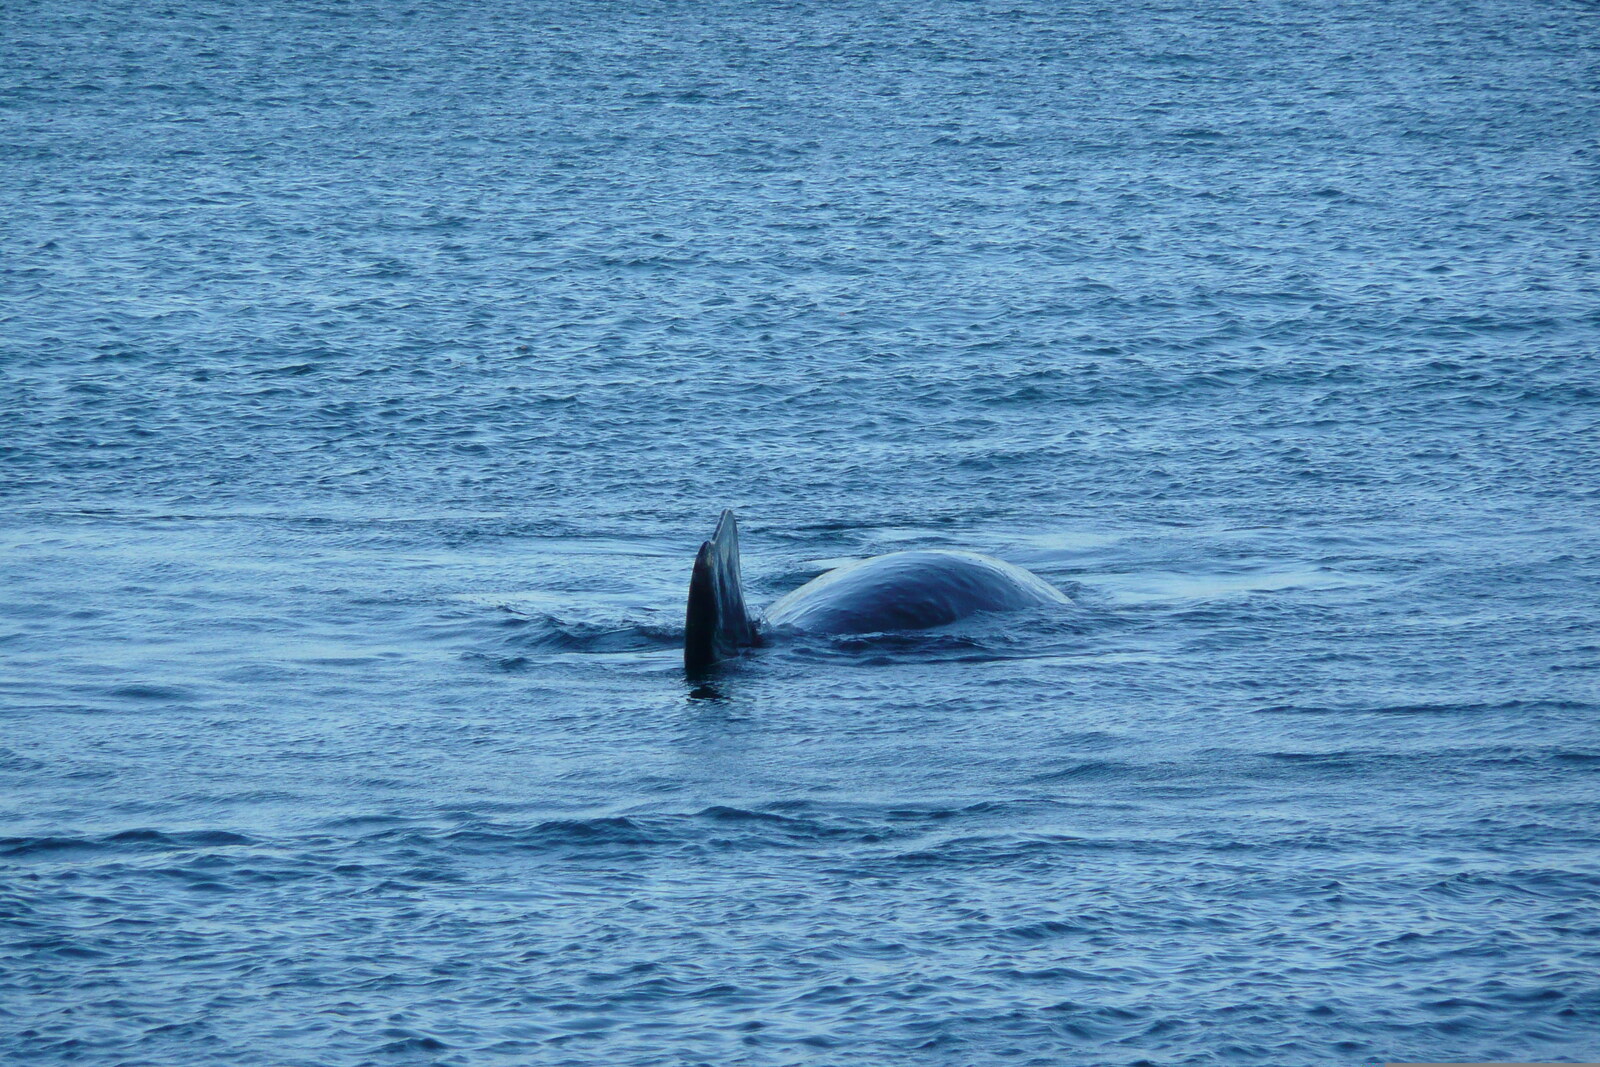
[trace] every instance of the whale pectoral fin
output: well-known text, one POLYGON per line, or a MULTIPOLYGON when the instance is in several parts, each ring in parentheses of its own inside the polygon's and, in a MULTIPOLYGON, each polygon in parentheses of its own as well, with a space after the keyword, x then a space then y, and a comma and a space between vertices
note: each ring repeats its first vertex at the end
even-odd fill
POLYGON ((737 524, 732 510, 724 510, 712 539, 701 544, 692 572, 686 614, 684 660, 686 669, 692 673, 706 671, 719 661, 756 642, 756 632, 745 606, 742 590, 737 524))

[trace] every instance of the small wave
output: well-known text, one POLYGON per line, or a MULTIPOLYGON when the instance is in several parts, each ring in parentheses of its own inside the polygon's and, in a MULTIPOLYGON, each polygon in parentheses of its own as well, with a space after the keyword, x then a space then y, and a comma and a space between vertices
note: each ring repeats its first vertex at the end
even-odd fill
POLYGON ((47 766, 45 762, 10 749, 0 748, 0 770, 27 772, 42 770, 47 766))
POLYGON ((431 853, 458 856, 464 853, 490 854, 508 852, 565 854, 576 858, 591 853, 613 859, 617 851, 680 850, 716 852, 797 848, 824 842, 875 844, 916 833, 916 827, 886 828, 876 816, 806 816, 722 805, 714 805, 691 812, 550 819, 528 824, 475 820, 453 827, 384 824, 384 820, 342 820, 346 827, 376 826, 361 839, 368 844, 403 849, 410 858, 431 853))
POLYGON ((1116 850, 1128 851, 1129 843, 1121 840, 1109 841, 1062 834, 1004 834, 957 837, 922 848, 895 854, 885 858, 890 864, 923 867, 949 867, 954 868, 1009 863, 1051 855, 1116 850))
POLYGON ((510 662, 513 667, 523 665, 526 661, 516 662, 519 651, 550 653, 606 654, 625 652, 650 652, 679 647, 683 639, 682 627, 653 622, 593 621, 565 620, 549 614, 526 616, 516 632, 505 639, 505 645, 516 651, 509 657, 500 657, 502 663, 510 662))
POLYGON ((1148 769, 1119 761, 1097 760, 1073 762, 1053 770, 1034 775, 1031 780, 1038 782, 1049 782, 1115 780, 1132 778, 1150 773, 1148 769))
POLYGON ((1430 715, 1474 715, 1513 712, 1566 711, 1588 711, 1600 708, 1600 704, 1582 701, 1560 700, 1511 700, 1496 702, 1426 703, 1322 705, 1274 704, 1255 709, 1257 714, 1301 714, 1312 715, 1335 714, 1430 715))
POLYGON ((121 850, 152 852, 172 850, 256 845, 257 841, 250 837, 224 830, 209 830, 182 832, 168 832, 152 829, 132 829, 108 834, 75 836, 55 835, 0 837, 0 855, 16 858, 61 856, 74 853, 90 853, 121 850))
MULTIPOLYGON (((452 1047, 446 1043, 430 1035, 399 1032, 403 1035, 383 1044, 376 1051, 386 1055, 402 1055, 410 1053, 425 1053, 442 1051, 452 1047)), ((394 1034, 397 1032, 392 1030, 387 1034, 394 1034)))
POLYGON ((194 694, 183 687, 150 683, 131 683, 108 688, 106 695, 123 700, 142 702, 154 702, 174 704, 181 703, 192 703, 195 699, 194 694))

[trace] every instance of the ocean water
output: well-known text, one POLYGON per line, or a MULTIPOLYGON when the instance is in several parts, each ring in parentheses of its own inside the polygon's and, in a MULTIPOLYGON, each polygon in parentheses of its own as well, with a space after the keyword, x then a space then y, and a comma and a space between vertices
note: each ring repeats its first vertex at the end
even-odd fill
POLYGON ((1600 301, 1596 301, 1599 8, 1576 0, 805 2, 6 2, 0 33, 0 1060, 18 1064, 863 1065, 1351 1064, 1403 1060, 1600 1060, 1600 301), (724 506, 739 510, 750 599, 762 605, 837 562, 904 548, 972 548, 1026 566, 1075 598, 1070 613, 981 619, 921 635, 801 640, 759 651, 704 685, 684 679, 679 657, 689 563, 724 506))

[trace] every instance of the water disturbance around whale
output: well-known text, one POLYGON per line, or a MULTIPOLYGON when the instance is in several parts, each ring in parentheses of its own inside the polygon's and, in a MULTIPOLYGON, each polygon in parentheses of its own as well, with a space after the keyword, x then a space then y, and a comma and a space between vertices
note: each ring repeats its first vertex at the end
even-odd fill
POLYGON ((927 629, 952 623, 978 612, 1007 612, 1053 604, 1071 606, 1071 598, 1025 569, 977 552, 936 549, 896 552, 850 563, 830 570, 784 596, 768 608, 762 621, 752 618, 744 602, 736 517, 725 509, 712 538, 701 545, 692 571, 686 616, 684 655, 686 669, 700 672, 760 641, 763 620, 768 630, 837 634, 864 634, 927 629))

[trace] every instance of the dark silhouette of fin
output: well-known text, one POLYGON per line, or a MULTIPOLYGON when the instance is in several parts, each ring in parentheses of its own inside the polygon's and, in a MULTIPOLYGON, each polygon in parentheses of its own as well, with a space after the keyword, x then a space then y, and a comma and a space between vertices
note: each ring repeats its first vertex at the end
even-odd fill
POLYGON ((756 629, 746 609, 742 590, 737 525, 733 511, 724 509, 712 539, 701 544, 692 572, 687 606, 684 657, 685 668, 692 674, 704 673, 739 650, 757 643, 756 629))

